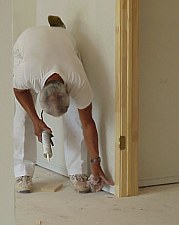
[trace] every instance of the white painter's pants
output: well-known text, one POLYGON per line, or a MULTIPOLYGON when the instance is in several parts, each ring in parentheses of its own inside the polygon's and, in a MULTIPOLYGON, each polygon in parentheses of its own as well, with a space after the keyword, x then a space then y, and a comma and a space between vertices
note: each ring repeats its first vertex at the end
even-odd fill
MULTIPOLYGON (((25 175, 33 177, 37 155, 36 137, 35 137, 33 124, 25 111, 15 98, 15 103, 16 109, 14 119, 14 169, 15 177, 23 176, 25 175)), ((72 100, 67 113, 63 117, 64 127, 65 131, 64 140, 64 148, 65 158, 68 175, 77 174, 87 174, 87 153, 86 146, 84 141, 83 134, 81 127, 81 125, 78 114, 78 110, 77 110, 74 105, 72 100)), ((35 105, 37 97, 37 94, 31 91, 34 103, 35 105)))

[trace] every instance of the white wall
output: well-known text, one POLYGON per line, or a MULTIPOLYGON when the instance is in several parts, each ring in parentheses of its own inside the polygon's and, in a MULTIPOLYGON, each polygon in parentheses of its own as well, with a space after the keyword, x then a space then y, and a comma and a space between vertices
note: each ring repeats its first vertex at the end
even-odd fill
POLYGON ((13 166, 13 149, 12 132, 13 110, 12 85, 12 57, 11 53, 12 41, 12 19, 11 12, 12 14, 11 5, 11 0, 0 0, 0 46, 1 51, 0 52, 0 102, 1 106, 0 115, 0 150, 1 154, 0 155, 0 183, 1 187, 0 194, 0 224, 11 225, 15 224, 14 221, 14 189, 13 166))
POLYGON ((141 185, 179 181, 179 106, 179 28, 179 15, 178 11, 179 7, 179 0, 144 0, 140 2, 141 6, 140 11, 141 12, 140 19, 140 74, 140 155, 140 170, 139 172, 141 185))
POLYGON ((37 0, 37 25, 47 25, 47 18, 49 14, 57 15, 61 16, 70 31, 74 35, 81 53, 85 68, 94 92, 94 115, 99 133, 99 144, 105 170, 114 177, 114 169, 115 137, 115 129, 114 125, 115 113, 115 0, 50 0, 52 1, 44 0, 37 0))
POLYGON ((13 0, 13 36, 14 42, 20 34, 26 29, 29 27, 37 25, 36 24, 36 0, 13 0))

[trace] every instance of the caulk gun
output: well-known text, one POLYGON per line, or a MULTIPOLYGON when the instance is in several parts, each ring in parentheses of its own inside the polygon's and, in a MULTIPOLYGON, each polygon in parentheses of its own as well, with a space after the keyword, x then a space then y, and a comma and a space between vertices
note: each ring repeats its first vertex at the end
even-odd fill
MULTIPOLYGON (((53 154, 51 146, 54 146, 53 142, 51 138, 53 137, 53 134, 48 131, 49 130, 44 130, 42 133, 42 141, 43 151, 43 155, 46 159, 47 157, 48 162, 49 162, 51 157, 52 157, 53 154)), ((42 122, 43 120, 43 111, 42 109, 41 116, 42 122)))
POLYGON ((51 146, 55 146, 54 145, 51 138, 54 136, 47 130, 44 130, 42 133, 42 139, 43 151, 43 155, 46 159, 47 157, 48 162, 49 162, 51 157, 52 157, 53 154, 51 146))

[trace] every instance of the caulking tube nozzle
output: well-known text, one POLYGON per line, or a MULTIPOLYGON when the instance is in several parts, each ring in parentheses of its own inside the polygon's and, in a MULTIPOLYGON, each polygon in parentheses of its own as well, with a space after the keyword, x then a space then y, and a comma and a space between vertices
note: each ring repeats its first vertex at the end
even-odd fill
POLYGON ((47 161, 50 162, 50 160, 49 153, 45 154, 47 155, 47 161))

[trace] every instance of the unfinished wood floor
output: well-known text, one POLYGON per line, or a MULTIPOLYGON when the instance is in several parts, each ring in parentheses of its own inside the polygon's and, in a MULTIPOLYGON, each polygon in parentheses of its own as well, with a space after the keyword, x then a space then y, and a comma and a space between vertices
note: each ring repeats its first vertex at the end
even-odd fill
POLYGON ((16 225, 39 225, 37 224, 46 225, 179 225, 179 184, 160 186, 140 189, 140 193, 139 196, 127 198, 119 199, 105 192, 84 194, 79 194, 74 191, 68 179, 52 172, 36 166, 36 170, 34 178, 34 193, 28 194, 16 194, 16 225), (42 192, 41 190, 42 186, 56 183, 57 182, 63 182, 63 187, 56 192, 42 192))

